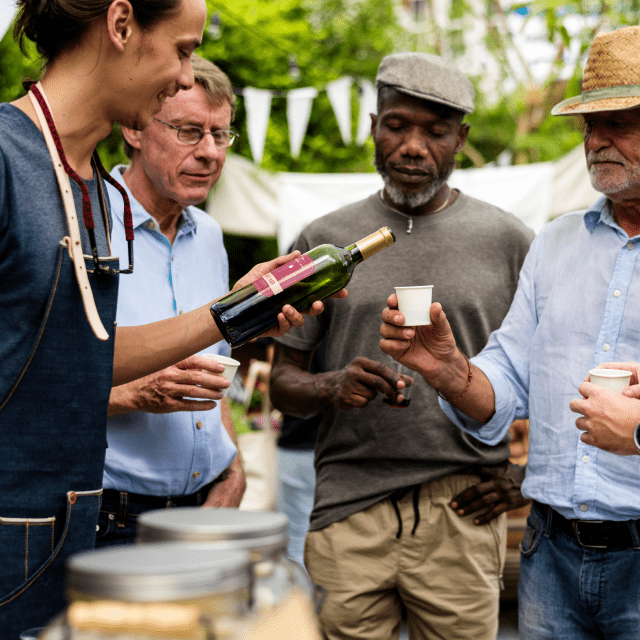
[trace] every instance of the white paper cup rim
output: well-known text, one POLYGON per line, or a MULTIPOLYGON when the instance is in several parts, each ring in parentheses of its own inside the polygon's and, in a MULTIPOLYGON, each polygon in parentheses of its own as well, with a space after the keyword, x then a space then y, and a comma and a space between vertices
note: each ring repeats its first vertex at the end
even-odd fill
POLYGON ((594 369, 589 371, 589 376, 598 376, 608 378, 619 378, 624 377, 631 376, 631 372, 625 370, 611 369, 594 369))
POLYGON ((433 288, 433 285, 418 285, 416 286, 412 286, 394 287, 395 290, 400 290, 419 289, 429 289, 433 288))
POLYGON ((201 354, 205 357, 211 358, 223 364, 228 365, 233 365, 237 366, 240 365, 240 362, 232 358, 223 355, 207 353, 208 354, 201 354))

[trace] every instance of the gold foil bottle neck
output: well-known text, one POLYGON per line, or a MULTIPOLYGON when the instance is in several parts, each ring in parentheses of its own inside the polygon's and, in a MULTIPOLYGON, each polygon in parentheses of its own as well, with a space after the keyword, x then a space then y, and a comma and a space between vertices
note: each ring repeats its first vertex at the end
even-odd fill
POLYGON ((389 227, 383 227, 374 233, 355 243, 359 249, 364 259, 366 259, 385 248, 395 243, 395 236, 389 227))

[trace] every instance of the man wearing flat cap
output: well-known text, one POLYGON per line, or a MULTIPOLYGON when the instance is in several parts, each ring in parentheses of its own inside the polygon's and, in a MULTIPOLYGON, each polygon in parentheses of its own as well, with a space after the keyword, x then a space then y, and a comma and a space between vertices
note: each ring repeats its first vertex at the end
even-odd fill
POLYGON ((520 504, 519 483, 507 474, 509 450, 506 439, 491 447, 461 432, 439 410, 436 392, 416 376, 407 408, 390 407, 402 400, 403 385, 412 381, 397 375, 393 362, 379 350, 380 308, 395 285, 434 285, 433 293, 455 316, 456 338, 471 355, 479 351, 506 314, 516 289, 518 274, 534 233, 512 215, 448 187, 456 153, 463 148, 469 127, 462 119, 473 110, 473 89, 470 81, 451 64, 438 57, 419 53, 400 53, 383 58, 377 75, 378 105, 372 120, 376 167, 384 179, 384 190, 312 222, 302 231, 295 246, 304 251, 323 242, 344 246, 386 225, 397 235, 395 245, 356 268, 343 308, 327 303, 324 319, 277 342, 270 387, 274 404, 284 412, 301 417, 322 414, 315 451, 316 487, 314 506, 305 547, 305 564, 324 599, 319 615, 324 636, 328 638, 359 638, 387 640, 398 635, 404 610, 411 638, 494 640, 497 632, 500 574, 505 555, 506 520, 503 512, 520 504), (325 372, 312 374, 308 370, 314 348, 324 338, 325 372), (484 506, 474 517, 473 498, 484 506))
MULTIPOLYGON (((456 319, 446 304, 431 306, 431 327, 405 328, 393 296, 383 314, 381 349, 414 370, 445 399, 440 406, 461 429, 490 445, 500 443, 513 419, 530 419, 530 444, 523 494, 534 500, 521 548, 519 599, 520 637, 529 640, 632 640, 640 636, 640 530, 640 463, 637 457, 615 454, 639 452, 617 450, 598 438, 603 422, 621 421, 627 412, 640 422, 633 386, 622 394, 588 383, 588 371, 609 361, 618 360, 617 368, 632 368, 640 353, 640 107, 640 27, 628 27, 595 37, 583 76, 582 95, 561 102, 551 112, 556 115, 578 115, 584 119, 584 148, 593 187, 604 194, 588 210, 570 213, 548 224, 534 240, 523 267, 514 301, 500 329, 493 333, 486 348, 469 362, 463 345, 455 342, 456 319)), ((631 381, 638 384, 638 370, 631 381)))

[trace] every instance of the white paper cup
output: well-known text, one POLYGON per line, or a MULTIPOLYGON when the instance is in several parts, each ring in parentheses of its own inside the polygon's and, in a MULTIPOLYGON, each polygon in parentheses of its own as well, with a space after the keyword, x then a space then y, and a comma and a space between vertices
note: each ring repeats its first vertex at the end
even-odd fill
POLYGON ((610 389, 617 392, 620 392, 630 384, 631 374, 629 371, 613 369, 591 369, 589 373, 591 383, 610 389))
MULTIPOLYGON (((205 353, 203 356, 214 360, 224 365, 224 370, 221 375, 231 383, 235 375, 240 364, 240 362, 232 358, 220 355, 219 354, 205 353)), ((227 396, 230 387, 223 390, 223 397, 227 396)))
POLYGON ((399 310, 405 317, 405 326, 414 326, 427 325, 431 324, 429 312, 432 300, 432 284, 425 286, 395 287, 396 294, 398 299, 398 306, 399 310))

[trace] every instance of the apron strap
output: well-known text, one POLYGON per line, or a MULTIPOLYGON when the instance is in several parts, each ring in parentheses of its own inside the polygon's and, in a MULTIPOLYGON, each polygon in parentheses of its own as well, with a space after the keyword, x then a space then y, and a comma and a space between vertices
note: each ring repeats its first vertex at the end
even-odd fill
MULTIPOLYGON (((62 197, 65 211, 69 236, 65 236, 61 242, 68 250, 73 264, 81 295, 86 316, 93 331, 97 338, 101 340, 108 340, 109 336, 103 325, 97 309, 88 277, 83 253, 77 215, 69 178, 65 171, 45 117, 39 103, 30 90, 28 94, 33 104, 35 110, 52 159, 54 169, 62 197)), ((39 82, 37 86, 46 101, 46 97, 39 82)))

